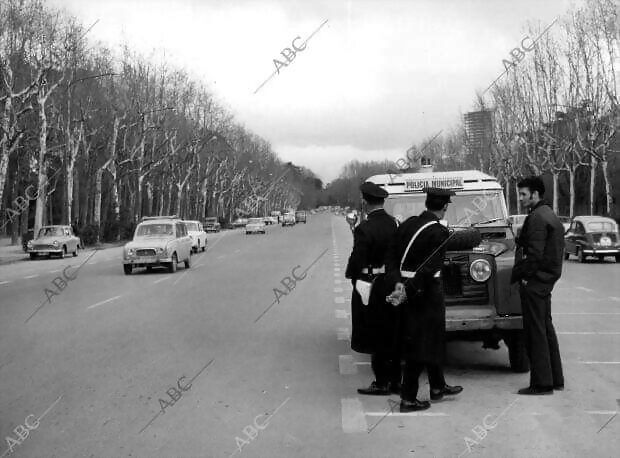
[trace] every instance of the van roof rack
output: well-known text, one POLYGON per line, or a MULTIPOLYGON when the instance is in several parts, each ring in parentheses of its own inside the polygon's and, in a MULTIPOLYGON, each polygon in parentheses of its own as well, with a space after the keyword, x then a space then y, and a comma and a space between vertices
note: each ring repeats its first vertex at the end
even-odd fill
POLYGON ((155 220, 164 219, 179 219, 177 215, 172 215, 168 216, 150 216, 142 217, 141 221, 155 220))

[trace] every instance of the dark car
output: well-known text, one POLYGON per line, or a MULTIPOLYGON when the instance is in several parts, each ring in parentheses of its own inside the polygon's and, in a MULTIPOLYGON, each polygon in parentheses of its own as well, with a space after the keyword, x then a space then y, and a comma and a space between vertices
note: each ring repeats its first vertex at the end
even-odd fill
POLYGON ((565 235, 565 248, 564 257, 567 261, 571 254, 576 256, 579 262, 585 262, 588 256, 598 258, 601 262, 607 256, 614 256, 617 263, 620 262, 620 236, 618 232, 618 225, 613 219, 599 216, 577 216, 572 221, 565 235))
POLYGON ((298 211, 296 212, 295 213, 295 219, 296 223, 298 223, 303 222, 305 225, 307 221, 307 215, 305 211, 298 211))
POLYGON ((204 230, 207 232, 218 232, 221 230, 221 226, 219 222, 218 221, 217 217, 206 217, 204 223, 204 230))

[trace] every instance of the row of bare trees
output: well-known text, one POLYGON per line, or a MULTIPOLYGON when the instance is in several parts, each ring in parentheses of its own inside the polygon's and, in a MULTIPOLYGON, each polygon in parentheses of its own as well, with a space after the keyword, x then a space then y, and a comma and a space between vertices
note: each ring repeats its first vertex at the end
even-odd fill
POLYGON ((311 171, 279 160, 269 143, 241 126, 205 86, 191 79, 186 72, 163 63, 155 64, 137 55, 126 47, 116 54, 105 47, 88 45, 88 29, 74 19, 51 9, 41 0, 0 0, 0 210, 0 224, 10 229, 13 237, 28 227, 38 228, 47 223, 63 224, 78 221, 80 226, 91 225, 113 240, 125 235, 141 216, 174 213, 185 218, 202 219, 206 216, 216 216, 225 222, 239 215, 258 214, 290 207, 312 205, 322 184, 311 171), (36 199, 17 211, 14 204, 29 186, 37 187, 36 199))
MULTIPOLYGON (((620 164, 620 107, 618 103, 620 22, 617 9, 612 0, 587 0, 584 4, 569 11, 546 33, 542 34, 542 27, 529 27, 527 34, 530 38, 527 54, 518 62, 504 62, 508 72, 485 94, 477 94, 475 104, 476 110, 489 112, 491 121, 483 138, 486 144, 475 143, 464 123, 435 139, 430 137, 407 150, 408 171, 415 171, 421 164, 420 157, 430 158, 436 170, 479 169, 498 177, 504 185, 508 203, 513 205, 514 212, 521 213, 516 195, 516 185, 520 177, 533 174, 546 176, 551 185, 548 194, 557 213, 574 216, 577 206, 581 212, 598 213, 620 217, 617 201, 620 185, 620 164), (587 206, 577 200, 587 200, 587 206)), ((357 185, 367 176, 378 173, 398 172, 402 165, 402 164, 364 163, 351 163, 344 168, 339 178, 326 189, 325 202, 355 205, 358 200, 357 185), (346 180, 356 184, 345 185, 346 180)))

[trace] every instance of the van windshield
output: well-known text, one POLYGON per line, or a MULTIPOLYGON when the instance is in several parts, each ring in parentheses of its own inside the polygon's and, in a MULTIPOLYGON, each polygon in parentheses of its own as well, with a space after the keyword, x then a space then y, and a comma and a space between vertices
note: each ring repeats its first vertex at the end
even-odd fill
MULTIPOLYGON (((458 194, 452 197, 445 218, 451 226, 469 226, 477 223, 490 222, 494 220, 505 220, 507 216, 504 209, 503 200, 503 194, 499 191, 489 191, 467 194, 458 194)), ((387 213, 393 216, 401 222, 412 216, 420 215, 425 209, 426 194, 414 194, 402 195, 391 195, 386 199, 384 207, 387 213)))

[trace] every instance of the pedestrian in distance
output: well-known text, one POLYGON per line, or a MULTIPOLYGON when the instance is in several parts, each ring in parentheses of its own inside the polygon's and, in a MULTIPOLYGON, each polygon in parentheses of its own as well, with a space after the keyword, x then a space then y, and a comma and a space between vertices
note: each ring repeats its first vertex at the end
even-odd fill
POLYGON ((527 354, 530 361, 530 385, 518 391, 520 395, 538 395, 553 394, 553 390, 564 390, 564 379, 558 342, 551 315, 551 293, 555 283, 561 277, 564 247, 564 227, 552 210, 544 201, 545 185, 540 177, 531 177, 522 180, 517 184, 520 203, 530 211, 523 224, 520 235, 516 240, 518 248, 515 255, 515 262, 511 277, 511 283, 519 283, 527 354))
POLYGON ((444 395, 455 395, 462 391, 462 386, 448 386, 444 378, 443 367, 445 348, 445 305, 441 271, 447 247, 446 242, 449 237, 449 230, 439 222, 444 218, 453 191, 436 188, 424 188, 427 195, 425 204, 427 209, 418 216, 410 217, 399 226, 386 258, 388 285, 394 288, 387 300, 401 312, 401 332, 402 340, 401 355, 404 361, 400 411, 405 412, 424 410, 430 408, 430 402, 418 400, 419 378, 424 369, 427 370, 430 386, 430 398, 434 401, 442 399, 444 395))
POLYGON ((398 355, 398 311, 385 302, 385 298, 388 291, 385 286, 385 256, 388 245, 396 231, 396 222, 383 208, 384 200, 389 193, 374 183, 366 182, 360 186, 362 197, 366 204, 367 219, 355 227, 353 248, 346 267, 345 277, 351 280, 354 287, 351 302, 352 330, 351 347, 356 352, 371 354, 371 365, 375 378, 369 387, 358 389, 359 394, 370 395, 386 395, 399 392, 401 381, 400 359, 398 355), (358 282, 372 285, 369 293, 364 300, 356 288, 358 282))

